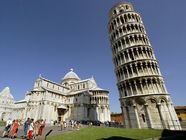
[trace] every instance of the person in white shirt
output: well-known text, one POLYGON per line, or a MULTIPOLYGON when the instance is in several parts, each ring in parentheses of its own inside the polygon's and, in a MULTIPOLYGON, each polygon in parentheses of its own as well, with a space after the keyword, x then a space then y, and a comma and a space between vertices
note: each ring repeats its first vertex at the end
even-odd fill
POLYGON ((31 122, 29 127, 27 137, 28 135, 28 139, 32 139, 33 135, 34 127, 34 119, 31 119, 31 122))
POLYGON ((9 135, 9 131, 11 130, 12 122, 13 121, 9 118, 6 123, 6 125, 2 135, 2 137, 5 137, 9 135))

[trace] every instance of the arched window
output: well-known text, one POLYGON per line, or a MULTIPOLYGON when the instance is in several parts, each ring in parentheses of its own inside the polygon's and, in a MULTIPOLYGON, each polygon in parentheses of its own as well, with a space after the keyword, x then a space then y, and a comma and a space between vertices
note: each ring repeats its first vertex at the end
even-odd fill
POLYGON ((122 33, 122 29, 120 27, 119 32, 122 33))
POLYGON ((123 11, 123 9, 119 9, 121 10, 118 12, 122 13, 123 11))
POLYGON ((145 119, 145 115, 144 114, 140 115, 142 116, 143 122, 147 121, 145 119))
POLYGON ((135 26, 136 30, 138 30, 138 25, 136 23, 135 26))
POLYGON ((134 30, 134 26, 135 25, 131 24, 132 32, 134 30))
POLYGON ((127 30, 130 31, 130 27, 131 26, 127 25, 127 30))
POLYGON ((119 18, 117 18, 117 22, 119 25, 120 21, 119 23, 119 18))
POLYGON ((123 27, 123 31, 126 32, 126 29, 124 25, 123 27))
POLYGON ((138 18, 138 17, 139 16, 135 15, 137 23, 139 21, 138 18))
POLYGON ((116 20, 114 20, 114 25, 116 25, 116 20))
POLYGON ((119 40, 118 42, 118 46, 120 47, 121 46, 121 42, 119 40))
POLYGON ((118 30, 116 30, 116 34, 118 37, 118 30))
POLYGON ((122 16, 120 16, 120 19, 123 24, 124 22, 124 20, 122 16))
POLYGON ((126 10, 129 9, 129 6, 127 5, 125 6, 126 10))
POLYGON ((123 38, 121 39, 122 45, 125 45, 125 42, 123 38))
POLYGON ((131 15, 129 14, 128 13, 128 18, 131 19, 131 15))
POLYGON ((125 14, 124 17, 125 22, 127 22, 127 16, 125 14))

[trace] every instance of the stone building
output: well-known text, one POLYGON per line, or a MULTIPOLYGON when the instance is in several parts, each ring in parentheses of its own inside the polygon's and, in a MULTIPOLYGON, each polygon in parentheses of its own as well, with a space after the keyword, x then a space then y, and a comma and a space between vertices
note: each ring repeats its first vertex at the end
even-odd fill
POLYGON ((5 87, 0 93, 0 120, 6 120, 12 116, 12 111, 14 107, 14 101, 15 103, 14 98, 15 97, 13 97, 9 88, 10 87, 5 87))
POLYGON ((85 80, 81 80, 75 72, 71 68, 71 71, 66 74, 62 80, 60 84, 49 80, 41 76, 35 81, 33 89, 27 93, 25 99, 20 101, 15 102, 14 105, 13 112, 11 117, 20 119, 24 120, 28 117, 33 118, 36 120, 41 118, 46 120, 46 123, 50 123, 52 121, 56 121, 79 120, 98 120, 102 122, 106 121, 110 121, 109 97, 108 94, 110 93, 106 90, 102 89, 98 87, 96 82, 93 77, 85 80))
POLYGON ((123 114, 125 119, 125 123, 126 127, 131 128, 154 128, 181 129, 179 121, 174 109, 170 96, 167 91, 164 82, 163 78, 160 72, 159 66, 154 54, 153 48, 152 48, 141 17, 134 9, 131 3, 121 2, 112 7, 109 13, 109 20, 108 27, 111 46, 113 56, 113 60, 115 67, 115 72, 117 79, 117 86, 119 91, 120 97, 120 102, 123 114))
POLYGON ((179 120, 182 121, 186 121, 186 106, 175 106, 175 110, 179 120))
POLYGON ((113 113, 112 111, 111 116, 111 120, 112 122, 116 122, 120 124, 123 124, 124 120, 124 118, 122 117, 124 117, 122 113, 113 113))

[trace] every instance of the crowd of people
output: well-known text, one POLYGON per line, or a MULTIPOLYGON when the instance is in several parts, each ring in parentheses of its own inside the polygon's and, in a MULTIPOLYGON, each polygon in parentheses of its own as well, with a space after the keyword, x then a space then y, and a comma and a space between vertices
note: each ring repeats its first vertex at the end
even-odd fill
POLYGON ((67 121, 61 121, 60 124, 61 130, 65 129, 67 127, 75 128, 75 129, 79 130, 80 126, 80 122, 75 120, 71 120, 67 121))
MULTIPOLYGON (((31 119, 29 118, 24 122, 23 127, 24 132, 23 137, 24 138, 28 140, 32 139, 34 137, 38 137, 42 136, 43 129, 45 126, 45 121, 42 119, 35 121, 33 120, 35 119, 31 119)), ((8 119, 6 123, 6 125, 2 134, 2 137, 8 137, 15 138, 17 137, 17 133, 19 129, 20 125, 20 121, 19 123, 18 119, 14 120, 8 119)))

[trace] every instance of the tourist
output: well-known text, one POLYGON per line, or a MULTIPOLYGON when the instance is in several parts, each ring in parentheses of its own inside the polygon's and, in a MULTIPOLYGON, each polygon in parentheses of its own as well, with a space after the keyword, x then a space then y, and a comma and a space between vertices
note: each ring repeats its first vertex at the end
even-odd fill
POLYGON ((11 131, 12 120, 9 118, 6 123, 6 125, 3 132, 2 137, 7 137, 9 134, 10 129, 11 131))
POLYGON ((24 122, 23 131, 24 129, 24 138, 26 138, 30 124, 30 118, 26 118, 28 119, 24 122))
POLYGON ((13 121, 12 126, 12 138, 16 138, 17 136, 18 129, 19 125, 18 119, 17 119, 13 121))
POLYGON ((38 132, 40 125, 40 120, 37 120, 36 122, 35 120, 33 133, 34 138, 36 138, 38 136, 38 132))
POLYGON ((45 122, 42 118, 40 121, 40 125, 38 131, 38 135, 41 136, 42 136, 42 132, 44 127, 45 127, 45 122))
POLYGON ((54 125, 54 121, 52 119, 50 123, 51 123, 51 127, 52 126, 54 125))
POLYGON ((70 120, 71 124, 71 127, 74 128, 74 120, 70 120))
POLYGON ((62 120, 60 121, 61 131, 62 131, 64 127, 64 122, 62 120))
POLYGON ((34 125, 34 119, 31 119, 30 123, 31 122, 28 130, 27 137, 28 139, 32 139, 33 135, 34 125))
POLYGON ((64 124, 64 128, 68 127, 67 126, 67 124, 65 120, 63 123, 64 124))
POLYGON ((76 121, 76 129, 79 130, 80 126, 80 122, 78 121, 76 121))

